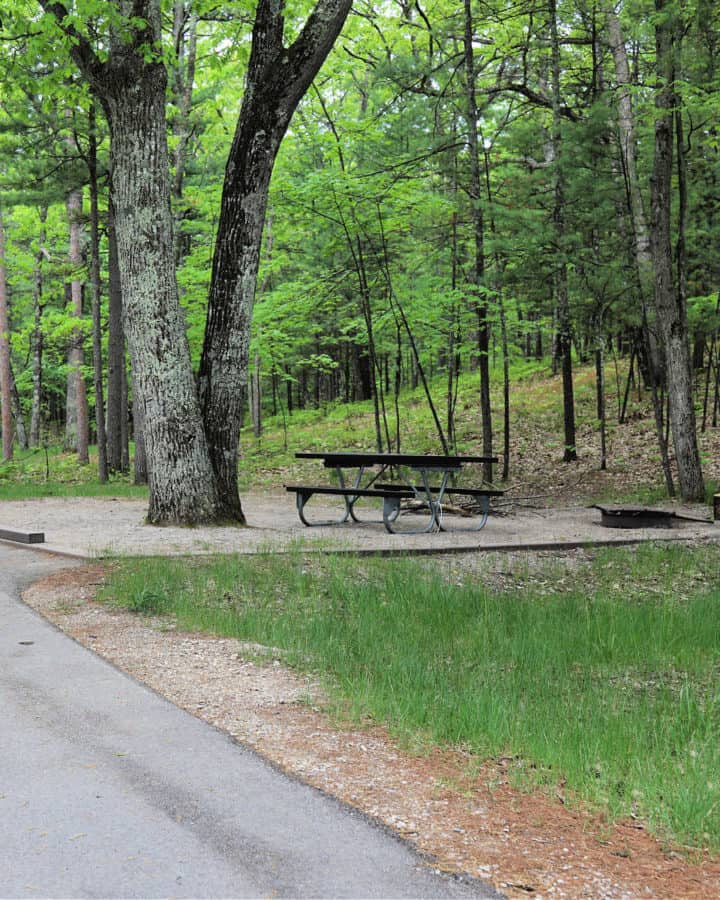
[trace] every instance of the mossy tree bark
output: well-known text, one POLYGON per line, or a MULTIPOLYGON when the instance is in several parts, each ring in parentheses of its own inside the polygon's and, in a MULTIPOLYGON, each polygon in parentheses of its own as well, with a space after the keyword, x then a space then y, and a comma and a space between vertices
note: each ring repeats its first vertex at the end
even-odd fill
POLYGON ((221 509, 200 415, 186 335, 176 286, 167 138, 166 107, 167 73, 160 54, 161 16, 159 0, 114 0, 115 11, 121 18, 111 38, 107 60, 98 58, 89 40, 78 30, 64 3, 40 0, 43 9, 54 17, 70 41, 70 52, 103 107, 110 127, 110 149, 114 211, 125 330, 131 361, 134 388, 143 410, 150 491, 148 520, 155 524, 215 522, 221 518, 221 509))

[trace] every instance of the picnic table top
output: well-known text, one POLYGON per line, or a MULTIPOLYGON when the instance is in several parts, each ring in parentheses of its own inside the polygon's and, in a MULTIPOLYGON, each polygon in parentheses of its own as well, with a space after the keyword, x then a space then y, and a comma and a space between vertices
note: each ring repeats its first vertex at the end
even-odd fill
POLYGON ((499 458, 492 456, 444 455, 409 454, 405 453, 378 452, 336 451, 301 451, 294 454, 298 458, 323 460, 326 467, 347 467, 381 465, 389 466, 394 465, 406 466, 418 468, 461 468, 464 463, 497 463, 499 458))

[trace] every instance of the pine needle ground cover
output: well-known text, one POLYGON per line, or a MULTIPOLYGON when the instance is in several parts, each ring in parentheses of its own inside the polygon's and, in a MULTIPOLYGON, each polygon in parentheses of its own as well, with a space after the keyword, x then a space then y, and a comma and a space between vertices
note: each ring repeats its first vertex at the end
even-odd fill
POLYGON ((181 629, 201 629, 281 649, 287 664, 322 675, 334 700, 336 713, 361 721, 383 722, 410 747, 461 746, 478 761, 502 756, 510 759, 515 783, 530 790, 562 791, 567 802, 586 802, 612 816, 639 816, 659 835, 684 846, 720 849, 720 586, 717 579, 719 549, 647 546, 634 550, 604 550, 582 557, 561 557, 553 561, 504 563, 501 577, 464 570, 455 562, 353 558, 266 555, 195 560, 123 560, 117 564, 102 596, 139 612, 172 615, 181 629))

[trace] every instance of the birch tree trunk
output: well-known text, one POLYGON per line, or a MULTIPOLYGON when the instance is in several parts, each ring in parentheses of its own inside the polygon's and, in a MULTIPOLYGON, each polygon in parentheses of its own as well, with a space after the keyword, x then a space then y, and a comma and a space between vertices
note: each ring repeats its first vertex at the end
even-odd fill
POLYGON ((697 441, 692 372, 687 323, 687 312, 682 292, 674 285, 671 234, 671 200, 673 165, 673 108, 678 99, 675 92, 675 51, 676 17, 666 9, 666 0, 656 0, 656 65, 658 81, 655 99, 656 116, 654 165, 651 183, 651 249, 654 266, 654 300, 666 357, 669 415, 681 496, 684 500, 704 501, 704 486, 697 441))
POLYGON ((617 88, 617 121, 619 144, 632 231, 633 255, 636 267, 639 297, 646 336, 645 342, 649 357, 647 361, 651 376, 657 385, 664 382, 664 367, 656 329, 650 321, 650 297, 652 292, 653 268, 646 208, 637 171, 637 143, 634 111, 631 92, 632 84, 626 49, 619 18, 613 5, 609 2, 606 9, 608 40, 613 58, 617 88))
POLYGON ((2 460, 9 461, 13 456, 13 429, 11 381, 8 304, 5 259, 5 242, 2 210, 0 210, 0 397, 2 448, 2 460))
POLYGON ((282 0, 258 0, 245 93, 227 165, 213 264, 207 322, 199 375, 199 395, 212 464, 218 482, 223 515, 245 522, 237 486, 238 449, 243 397, 247 396, 249 337, 269 183, 279 146, 296 108, 333 45, 349 11, 352 0, 318 0, 295 42, 288 48, 283 45, 284 23, 282 0))

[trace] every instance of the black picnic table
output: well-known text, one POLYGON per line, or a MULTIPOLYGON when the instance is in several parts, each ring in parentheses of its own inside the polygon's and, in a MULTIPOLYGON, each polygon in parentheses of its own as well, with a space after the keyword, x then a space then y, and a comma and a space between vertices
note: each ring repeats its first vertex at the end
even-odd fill
POLYGON ((461 494, 478 498, 481 519, 475 529, 483 528, 488 518, 490 497, 503 495, 504 491, 486 487, 481 488, 450 486, 449 481, 452 476, 458 475, 465 466, 498 462, 497 456, 435 455, 382 452, 330 451, 296 452, 295 458, 321 460, 325 468, 335 470, 338 485, 285 485, 287 490, 295 493, 299 517, 306 526, 345 523, 349 520, 360 522, 354 508, 360 498, 378 498, 383 500, 383 522, 388 532, 410 534, 444 530, 442 523, 442 503, 446 495, 461 494), (343 515, 339 519, 312 523, 305 514, 306 504, 314 494, 343 496, 345 507, 343 515), (410 530, 399 529, 397 525, 401 510, 401 501, 409 499, 418 501, 429 510, 429 520, 424 527, 410 530), (382 483, 378 480, 388 471, 398 473, 400 480, 390 483, 382 483), (345 470, 356 470, 351 484, 346 483, 345 470))

